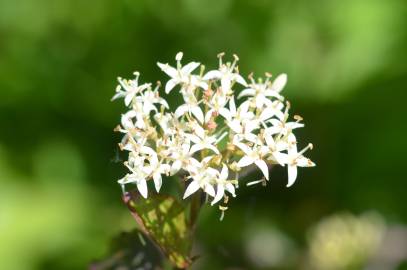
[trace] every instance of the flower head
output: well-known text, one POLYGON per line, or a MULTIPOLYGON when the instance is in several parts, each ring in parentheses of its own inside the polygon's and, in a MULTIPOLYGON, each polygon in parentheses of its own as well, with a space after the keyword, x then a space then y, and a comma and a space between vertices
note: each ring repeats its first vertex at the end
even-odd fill
MULTIPOLYGON (((316 165, 303 155, 305 151, 313 148, 311 144, 298 152, 295 130, 304 126, 301 122, 302 118, 295 116, 292 121, 289 114, 290 104, 285 102, 281 92, 287 81, 287 75, 282 74, 272 80, 270 74, 266 73, 266 79, 255 79, 250 75, 248 85, 241 75, 237 65, 238 57, 234 56, 233 62, 223 62, 223 54, 219 55, 219 68, 205 72, 203 67, 197 62, 191 62, 183 66, 181 62, 184 54, 178 53, 175 58, 176 63, 174 67, 167 64, 158 63, 159 68, 170 77, 165 84, 165 92, 169 93, 178 87, 183 103, 173 110, 159 93, 159 84, 153 89, 151 83, 139 84, 139 73, 135 73, 136 77, 132 80, 119 79, 119 84, 113 99, 123 97, 129 110, 122 115, 121 124, 116 130, 124 134, 120 147, 128 153, 128 160, 124 163, 130 172, 118 182, 123 186, 134 183, 143 197, 147 197, 150 183, 159 192, 167 175, 182 174, 187 182, 183 197, 185 199, 200 190, 206 193, 212 206, 220 202, 227 203, 229 194, 235 198, 241 171, 251 167, 258 168, 264 176, 263 180, 250 183, 264 182, 270 179, 269 167, 275 165, 286 166, 288 171, 288 186, 292 185, 297 178, 297 167, 310 167, 316 165), (200 67, 200 73, 195 72, 200 67)), ((222 206, 223 211, 228 207, 222 206)))

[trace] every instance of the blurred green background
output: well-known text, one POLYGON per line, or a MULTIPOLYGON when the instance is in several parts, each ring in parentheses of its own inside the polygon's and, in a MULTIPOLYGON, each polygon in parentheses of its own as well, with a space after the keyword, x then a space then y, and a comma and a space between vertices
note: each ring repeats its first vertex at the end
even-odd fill
MULTIPOLYGON (((375 238, 375 228, 381 233, 383 227, 404 229, 407 222, 406 192, 407 112, 405 102, 407 98, 407 5, 405 0, 281 1, 251 0, 178 0, 174 1, 100 0, 0 0, 0 269, 17 270, 42 269, 84 269, 90 261, 103 257, 107 252, 110 239, 119 232, 131 229, 135 223, 121 201, 121 190, 115 181, 125 173, 116 144, 121 138, 112 131, 125 109, 121 102, 110 103, 118 76, 131 78, 133 70, 141 71, 141 81, 165 80, 155 62, 173 62, 177 51, 184 51, 184 61, 197 60, 212 68, 217 66, 216 53, 239 54, 241 73, 286 72, 290 78, 283 94, 292 102, 293 112, 304 116, 306 127, 298 135, 300 143, 312 142, 316 148, 308 154, 318 165, 314 168, 301 170, 296 185, 286 190, 286 171, 280 167, 273 170, 268 187, 241 187, 237 199, 233 200, 223 222, 218 221, 219 213, 215 208, 205 207, 198 228, 198 250, 203 255, 196 265, 197 269, 315 269, 364 269, 367 264, 363 254, 344 266, 321 266, 311 251, 314 244, 324 258, 343 261, 346 256, 335 250, 340 244, 353 255, 352 247, 364 247, 356 238, 361 236, 369 246, 375 238), (328 246, 326 255, 315 241, 318 228, 322 230, 322 239, 329 239, 328 229, 339 240, 328 246), (365 215, 374 215, 373 221, 366 226, 365 215), (352 229, 357 222, 362 222, 362 231, 352 229), (323 226, 337 220, 339 225, 323 226)), ((406 267, 405 263, 393 265, 394 269, 406 267)), ((397 237, 401 243, 407 243, 407 238, 397 237)), ((393 250, 390 244, 384 250, 393 250)))

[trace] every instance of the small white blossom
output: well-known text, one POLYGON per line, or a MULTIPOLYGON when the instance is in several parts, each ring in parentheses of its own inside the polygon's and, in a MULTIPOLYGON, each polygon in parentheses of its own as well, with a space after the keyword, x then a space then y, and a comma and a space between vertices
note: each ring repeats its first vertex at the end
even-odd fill
MULTIPOLYGON (((313 148, 313 144, 309 144, 309 145, 299 152, 297 152, 296 139, 293 133, 292 133, 288 135, 288 143, 290 144, 288 148, 288 152, 285 156, 285 162, 283 163, 286 163, 288 168, 288 182, 287 187, 289 187, 293 185, 297 177, 297 167, 312 167, 316 165, 311 160, 307 158, 302 155, 306 150, 311 149, 313 148)), ((284 157, 281 158, 284 159, 284 157)))
POLYGON ((158 91, 158 85, 157 87, 154 91, 150 89, 146 91, 139 96, 136 97, 134 101, 134 106, 138 107, 142 107, 140 109, 143 111, 144 115, 148 115, 152 111, 158 111, 154 104, 159 104, 163 106, 167 109, 169 109, 169 106, 165 99, 161 98, 158 91))
POLYGON ((273 97, 281 100, 283 97, 279 93, 285 85, 286 78, 287 78, 286 74, 282 74, 278 76, 273 84, 271 84, 268 77, 264 83, 262 82, 256 83, 251 76, 251 83, 248 88, 244 90, 239 94, 238 98, 247 97, 252 97, 254 103, 257 108, 263 108, 263 105, 267 107, 272 106, 272 102, 270 98, 273 97))
POLYGON ((186 141, 171 151, 170 156, 172 159, 173 157, 173 162, 170 171, 171 175, 173 175, 177 173, 183 166, 187 165, 190 160, 192 156, 190 152, 190 145, 189 141, 186 141))
POLYGON ((236 55, 234 55, 234 61, 231 65, 230 63, 223 64, 222 61, 223 54, 219 54, 219 70, 213 70, 208 72, 202 79, 207 80, 220 79, 221 83, 221 88, 223 92, 225 94, 231 90, 231 86, 233 82, 237 82, 242 85, 247 85, 246 81, 245 81, 241 75, 236 72, 236 64, 238 59, 236 55))
POLYGON ((211 205, 213 205, 220 201, 224 196, 225 190, 232 194, 233 197, 235 197, 235 188, 233 184, 229 181, 227 180, 228 176, 228 170, 227 166, 223 163, 222 169, 217 179, 216 178, 217 187, 216 194, 212 202, 211 201, 211 205))
POLYGON ((216 176, 218 171, 211 167, 207 166, 206 161, 201 163, 195 159, 191 159, 191 163, 188 167, 191 175, 192 181, 187 187, 183 197, 184 199, 188 197, 200 189, 203 189, 203 191, 212 197, 215 197, 215 190, 212 183, 216 176))
POLYGON ((199 103, 190 103, 188 104, 184 104, 178 107, 176 111, 175 112, 175 116, 178 118, 186 114, 187 113, 191 114, 201 123, 205 122, 204 121, 204 115, 201 109, 198 104, 199 103))
POLYGON ((129 106, 136 94, 137 94, 150 87, 151 87, 151 83, 146 83, 139 86, 138 84, 138 80, 140 75, 138 72, 134 72, 135 76, 136 76, 134 80, 125 80, 119 77, 118 79, 119 83, 119 84, 116 89, 116 93, 113 97, 112 100, 113 100, 124 97, 125 99, 125 106, 129 106))
POLYGON ((289 106, 288 102, 287 105, 284 115, 284 117, 277 119, 273 118, 265 122, 271 124, 271 125, 268 129, 268 130, 271 135, 278 134, 284 135, 284 136, 288 134, 293 130, 295 129, 304 127, 304 124, 298 122, 303 118, 299 118, 296 122, 287 122, 289 106))
POLYGON ((217 149, 215 145, 218 139, 214 136, 209 136, 202 127, 198 125, 194 125, 194 133, 196 134, 187 134, 188 138, 194 143, 190 150, 190 154, 192 154, 198 151, 205 149, 209 149, 216 153, 217 154, 219 154, 219 150, 217 149))
POLYGON ((258 128, 259 122, 255 117, 254 113, 249 110, 249 103, 243 103, 237 110, 235 104, 233 96, 229 104, 230 106, 229 113, 226 114, 226 122, 229 127, 232 131, 236 133, 235 138, 233 142, 238 141, 243 138, 255 143, 256 137, 252 132, 258 128))
POLYGON ((146 178, 149 174, 145 171, 144 164, 144 158, 140 156, 136 156, 130 155, 129 157, 129 161, 125 163, 126 167, 130 170, 131 174, 128 174, 123 178, 118 181, 119 184, 124 185, 130 183, 135 183, 141 195, 145 198, 147 198, 148 194, 147 184, 146 182, 146 178))
POLYGON ((167 83, 165 87, 165 92, 168 94, 175 86, 179 84, 184 85, 192 84, 195 86, 199 86, 206 89, 207 85, 204 82, 200 81, 197 77, 190 74, 201 64, 197 62, 191 62, 183 67, 181 65, 182 54, 177 54, 176 58, 177 64, 177 68, 172 67, 167 64, 157 63, 157 64, 167 75, 171 77, 171 78, 167 83))
POLYGON ((245 167, 250 165, 254 163, 262 172, 264 176, 268 181, 269 178, 269 173, 267 164, 264 160, 264 157, 268 150, 267 148, 261 145, 255 145, 255 146, 251 148, 246 145, 247 144, 240 143, 236 143, 237 146, 243 151, 245 155, 241 158, 237 164, 238 167, 245 167))
POLYGON ((162 185, 162 179, 161 174, 168 174, 170 170, 170 166, 168 164, 164 164, 159 161, 157 155, 152 155, 149 161, 150 163, 148 169, 149 170, 151 170, 150 174, 152 175, 154 181, 155 187, 157 192, 159 192, 162 185))
POLYGON ((210 121, 210 119, 214 116, 220 115, 224 117, 225 118, 230 118, 230 112, 225 106, 228 100, 227 101, 227 96, 223 95, 224 94, 219 91, 213 95, 208 103, 209 108, 210 108, 206 113, 205 117, 205 121, 206 123, 210 121))

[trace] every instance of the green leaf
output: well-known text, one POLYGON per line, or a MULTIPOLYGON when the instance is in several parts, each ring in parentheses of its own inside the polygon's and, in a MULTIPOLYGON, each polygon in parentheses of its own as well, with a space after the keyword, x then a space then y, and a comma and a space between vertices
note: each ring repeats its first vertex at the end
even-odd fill
POLYGON ((142 198, 137 192, 129 192, 124 195, 124 200, 140 227, 161 249, 164 253, 175 266, 183 269, 189 267, 192 261, 189 256, 192 244, 191 232, 187 224, 185 207, 178 202, 175 198, 167 195, 153 195, 146 199, 142 198))

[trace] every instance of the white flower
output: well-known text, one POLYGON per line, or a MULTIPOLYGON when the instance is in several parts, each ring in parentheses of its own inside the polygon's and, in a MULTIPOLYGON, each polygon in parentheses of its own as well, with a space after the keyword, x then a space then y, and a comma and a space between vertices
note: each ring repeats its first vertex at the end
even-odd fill
POLYGON ((212 183, 218 173, 217 170, 207 166, 205 162, 201 163, 195 159, 191 159, 190 162, 189 169, 191 174, 190 178, 193 179, 186 189, 183 198, 184 199, 188 197, 200 189, 203 189, 205 193, 206 193, 212 197, 215 197, 215 190, 212 183))
POLYGON ((270 133, 268 129, 265 129, 264 136, 265 141, 271 155, 266 159, 274 161, 282 166, 284 166, 286 161, 286 154, 282 153, 282 151, 284 151, 288 149, 288 144, 285 140, 276 138, 277 142, 270 133))
POLYGON ((147 125, 145 122, 145 116, 143 112, 141 111, 131 110, 123 115, 122 114, 121 122, 123 127, 128 130, 132 130, 137 128, 140 129, 145 129, 147 125), (134 122, 133 120, 135 117, 136 121, 134 122))
POLYGON ((201 109, 199 106, 198 102, 195 97, 191 94, 184 93, 184 99, 189 101, 179 106, 175 111, 175 117, 179 118, 180 117, 185 114, 188 113, 192 114, 201 123, 205 122, 204 121, 204 115, 201 109))
POLYGON ((170 156, 174 161, 173 162, 171 167, 170 174, 173 175, 177 173, 182 167, 182 166, 187 164, 191 158, 190 149, 190 144, 189 140, 186 140, 186 141, 171 151, 170 156))
POLYGON ((161 70, 165 72, 165 73, 172 78, 166 83, 165 92, 168 94, 176 85, 181 84, 181 85, 190 84, 204 88, 208 87, 204 82, 200 81, 196 76, 191 75, 191 72, 195 70, 201 64, 197 62, 191 62, 186 65, 182 67, 180 62, 182 58, 182 53, 178 53, 176 57, 177 64, 177 68, 172 67, 167 64, 157 63, 161 70))
POLYGON ((194 133, 196 134, 187 134, 187 137, 194 143, 190 150, 190 154, 192 154, 203 149, 209 149, 216 153, 217 154, 219 154, 219 150, 217 149, 215 145, 217 142, 217 138, 214 136, 208 136, 204 129, 199 125, 194 125, 194 133))
POLYGON ((175 133, 174 127, 173 124, 173 115, 169 113, 156 113, 154 116, 155 122, 156 120, 159 126, 160 126, 162 130, 166 132, 166 134, 170 135, 174 135, 175 133))
POLYGON ((228 101, 226 96, 224 95, 219 91, 213 95, 209 103, 208 104, 210 108, 207 112, 205 116, 205 123, 209 122, 213 115, 217 115, 218 114, 222 115, 225 119, 230 118, 230 112, 225 106, 227 102, 228 101))
POLYGON ((234 139, 233 144, 237 138, 239 142, 243 138, 251 142, 255 142, 257 136, 252 133, 255 129, 257 129, 259 125, 259 121, 255 119, 254 113, 249 111, 249 104, 245 103, 241 104, 237 110, 235 104, 233 96, 230 100, 229 105, 230 108, 228 113, 226 113, 226 123, 232 131, 239 135, 234 139))
POLYGON ((212 202, 211 201, 211 205, 213 205, 220 201, 223 197, 225 192, 225 189, 235 197, 235 188, 233 184, 229 181, 227 180, 228 176, 228 167, 224 164, 223 163, 222 169, 217 179, 216 178, 217 187, 216 194, 212 202))
POLYGON ((168 164, 164 164, 160 162, 159 161, 157 155, 152 155, 150 159, 149 160, 149 165, 148 169, 149 171, 151 170, 150 174, 152 175, 155 186, 157 192, 159 192, 162 185, 162 179, 161 174, 168 174, 170 170, 170 166, 168 164))
POLYGON ((136 76, 134 80, 125 80, 119 77, 118 79, 119 83, 119 84, 116 89, 116 93, 113 97, 112 100, 113 100, 124 97, 125 99, 125 106, 129 106, 135 95, 152 86, 151 85, 150 83, 146 83, 139 86, 138 83, 139 75, 140 75, 137 71, 133 74, 136 76))
POLYGON ((262 146, 255 145, 252 149, 245 144, 241 143, 236 143, 237 146, 243 151, 245 155, 241 158, 237 164, 237 166, 241 168, 244 167, 248 166, 254 163, 262 172, 264 176, 268 181, 269 178, 269 172, 267 164, 263 159, 263 156, 267 153, 268 149, 266 147, 262 146))
POLYGON ((148 115, 152 111, 156 111, 157 113, 157 109, 154 104, 160 104, 166 108, 167 109, 169 109, 169 106, 165 99, 164 99, 159 96, 158 87, 153 91, 152 90, 148 90, 141 94, 141 95, 136 97, 134 101, 134 106, 139 107, 140 105, 142 112, 143 110, 144 115, 148 115))
POLYGON ((283 98, 279 93, 284 86, 287 78, 286 74, 280 74, 276 79, 273 84, 270 84, 268 77, 264 83, 260 82, 256 84, 252 77, 251 79, 252 83, 249 86, 249 88, 245 89, 239 94, 238 98, 247 97, 253 97, 255 106, 258 108, 263 108, 263 105, 267 107, 272 106, 272 101, 269 99, 272 97, 282 100, 283 98))
POLYGON ((203 79, 206 80, 220 79, 221 81, 221 88, 223 93, 226 94, 231 90, 231 85, 233 82, 237 82, 242 85, 245 86, 247 85, 246 81, 244 80, 242 76, 235 72, 236 64, 238 60, 238 56, 234 55, 234 61, 232 64, 228 63, 224 64, 222 62, 222 58, 223 54, 219 54, 219 70, 213 70, 204 75, 203 79))
POLYGON ((275 100, 261 112, 259 119, 259 120, 263 122, 275 116, 279 119, 282 120, 284 119, 284 114, 282 111, 283 107, 284 107, 283 103, 278 100, 275 100))
POLYGON ((286 163, 288 168, 288 182, 287 187, 289 187, 293 185, 297 177, 297 167, 312 167, 316 165, 311 160, 307 158, 302 155, 306 150, 314 148, 312 144, 310 144, 302 150, 299 152, 297 152, 296 139, 293 133, 288 134, 288 141, 289 145, 288 152, 285 156, 285 162, 283 163, 286 163))
POLYGON ((144 158, 139 156, 133 157, 135 156, 131 155, 128 162, 125 163, 126 167, 131 171, 131 174, 128 174, 123 178, 118 181, 119 184, 124 185, 130 183, 135 183, 141 195, 145 198, 147 198, 148 194, 147 184, 146 182, 146 178, 148 175, 144 169, 144 158))
POLYGON ((304 127, 304 124, 296 122, 289 122, 281 121, 277 119, 271 119, 266 122, 272 124, 272 126, 268 128, 271 135, 272 134, 279 134, 286 135, 294 129, 304 127))
POLYGON ((144 176, 139 177, 133 174, 128 174, 123 178, 118 181, 119 184, 123 186, 126 184, 131 183, 135 183, 137 187, 138 190, 143 197, 146 198, 148 197, 148 191, 146 179, 145 180, 144 176))

